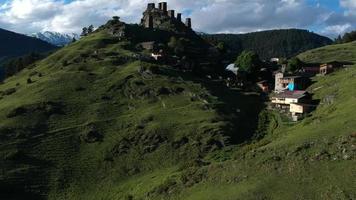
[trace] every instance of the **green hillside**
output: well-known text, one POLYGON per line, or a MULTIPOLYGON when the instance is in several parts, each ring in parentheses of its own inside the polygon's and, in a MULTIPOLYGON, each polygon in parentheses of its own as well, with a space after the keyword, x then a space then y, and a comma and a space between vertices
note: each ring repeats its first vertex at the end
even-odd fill
MULTIPOLYGON (((276 113, 265 110, 259 94, 226 88, 221 81, 198 77, 191 72, 186 72, 147 59, 147 53, 136 46, 148 37, 155 39, 159 31, 148 32, 134 25, 125 27, 132 32, 126 40, 115 36, 112 26, 106 26, 25 69, 0 85, 0 199, 109 199, 137 200, 152 199, 177 200, 294 199, 356 199, 354 180, 356 176, 355 165, 356 125, 355 121, 356 93, 351 88, 356 86, 356 66, 325 77, 319 77, 310 89, 321 102, 317 110, 304 120, 296 124, 286 121, 276 113)), ((188 40, 190 45, 195 47, 204 45, 197 35, 178 35, 188 40)), ((191 59, 203 59, 205 51, 195 48, 196 54, 202 54, 191 59)), ((165 32, 161 40, 166 43, 171 33, 165 32)))
POLYGON ((352 43, 347 43, 341 44, 331 45, 307 51, 297 56, 301 59, 306 62, 317 62, 315 63, 330 62, 334 61, 351 62, 356 63, 356 42, 350 42, 352 43))
POLYGON ((17 199, 31 196, 35 199, 47 196, 51 199, 122 199, 131 192, 141 196, 154 193, 167 178, 175 174, 183 176, 184 169, 194 166, 207 165, 203 160, 208 153, 218 150, 231 143, 237 143, 253 134, 254 123, 247 123, 249 118, 255 118, 259 111, 258 100, 260 96, 253 94, 242 94, 228 90, 218 82, 212 83, 192 76, 189 72, 185 73, 138 58, 144 57, 145 53, 134 50, 135 43, 131 40, 121 40, 109 34, 107 29, 104 29, 62 49, 31 67, 8 79, 0 87, 0 135, 1 139, 0 152, 0 170, 0 198, 5 199, 17 199), (226 101, 214 93, 223 93, 234 98, 226 101), (142 186, 131 189, 138 181, 147 181, 142 186), (236 115, 237 106, 241 106, 240 116, 236 115), (231 123, 241 117, 240 123, 231 123), (254 105, 254 109, 246 109, 254 105))

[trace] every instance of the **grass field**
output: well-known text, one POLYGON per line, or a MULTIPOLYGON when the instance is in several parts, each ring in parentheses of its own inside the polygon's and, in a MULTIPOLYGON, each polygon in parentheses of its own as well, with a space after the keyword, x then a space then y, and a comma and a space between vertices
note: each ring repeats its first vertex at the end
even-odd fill
POLYGON ((331 45, 315 49, 307 51, 303 53, 298 56, 302 61, 313 63, 311 62, 322 63, 336 61, 345 62, 349 62, 356 63, 356 42, 352 42, 350 43, 331 45))

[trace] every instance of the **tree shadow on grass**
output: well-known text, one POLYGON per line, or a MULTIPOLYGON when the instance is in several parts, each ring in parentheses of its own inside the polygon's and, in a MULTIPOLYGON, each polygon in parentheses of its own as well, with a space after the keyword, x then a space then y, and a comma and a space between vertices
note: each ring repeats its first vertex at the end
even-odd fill
POLYGON ((220 104, 216 104, 215 107, 219 114, 225 119, 230 122, 230 127, 226 127, 225 134, 230 137, 231 144, 239 144, 247 141, 253 138, 256 132, 258 125, 258 119, 260 112, 266 107, 259 93, 253 92, 245 92, 238 89, 233 89, 226 86, 222 80, 212 80, 201 77, 197 77, 190 73, 184 73, 178 70, 170 69, 164 69, 160 72, 171 77, 179 77, 186 81, 191 81, 200 84, 208 90, 212 95, 216 97, 220 104))

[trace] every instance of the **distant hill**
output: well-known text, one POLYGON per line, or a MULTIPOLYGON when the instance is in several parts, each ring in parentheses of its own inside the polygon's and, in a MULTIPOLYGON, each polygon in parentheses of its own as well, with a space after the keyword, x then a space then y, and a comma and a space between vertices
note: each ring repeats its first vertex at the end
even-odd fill
POLYGON ((14 57, 19 56, 30 53, 31 52, 44 52, 55 49, 56 47, 48 43, 38 39, 24 35, 16 33, 2 29, 0 29, 0 58, 5 57, 14 57))
POLYGON ((343 62, 351 62, 356 63, 356 41, 348 43, 332 45, 310 50, 303 53, 298 56, 301 60, 305 61, 310 63, 315 62, 319 63, 324 62, 338 61, 343 62))
POLYGON ((78 34, 74 33, 64 34, 56 32, 46 31, 44 32, 40 32, 29 35, 31 36, 47 42, 56 46, 64 46, 72 42, 73 40, 73 38, 77 40, 81 37, 78 34))
POLYGON ((4 73, 3 64, 8 60, 11 58, 17 57, 25 55, 36 52, 37 53, 41 53, 49 51, 54 49, 57 48, 57 47, 44 41, 35 38, 20 34, 5 30, 0 28, 0 79, 1 81, 4 77, 4 73))
POLYGON ((240 53, 244 50, 250 50, 254 51, 259 54, 262 59, 269 59, 275 57, 291 57, 297 55, 302 52, 312 49, 320 47, 331 44, 332 40, 326 37, 310 32, 306 30, 292 29, 287 29, 283 30, 273 30, 265 31, 243 34, 202 34, 203 38, 216 45, 220 42, 224 43, 228 51, 227 58, 229 59, 233 59, 240 53))

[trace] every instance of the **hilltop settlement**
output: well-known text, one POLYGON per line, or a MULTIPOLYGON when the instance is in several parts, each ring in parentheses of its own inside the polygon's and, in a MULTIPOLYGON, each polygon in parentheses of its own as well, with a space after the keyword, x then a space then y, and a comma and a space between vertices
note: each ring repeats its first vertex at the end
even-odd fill
MULTIPOLYGON (((178 69, 186 71, 193 71, 196 75, 205 77, 211 79, 218 79, 226 83, 226 87, 237 88, 253 91, 256 85, 260 93, 268 97, 269 108, 274 109, 289 117, 293 121, 298 121, 306 116, 317 107, 318 102, 312 99, 312 93, 306 90, 312 83, 312 78, 316 76, 325 76, 333 72, 352 64, 348 62, 340 62, 336 61, 325 63, 304 63, 297 58, 292 58, 289 60, 285 58, 272 58, 268 61, 259 59, 259 56, 251 52, 242 52, 235 62, 226 67, 224 66, 232 60, 224 60, 223 54, 226 53, 221 44, 216 45, 205 42, 196 34, 192 28, 192 19, 187 17, 183 23, 181 14, 172 9, 169 10, 167 2, 159 2, 157 8, 155 3, 149 3, 143 14, 140 24, 145 30, 141 30, 142 34, 146 34, 143 41, 139 42, 137 46, 145 50, 147 54, 147 59, 152 59, 158 63, 173 66, 178 69), (252 61, 246 63, 243 59, 252 61)), ((112 34, 121 38, 137 36, 137 30, 133 33, 131 27, 120 21, 118 17, 114 17, 114 21, 109 22, 112 34), (119 26, 111 26, 114 24, 119 24, 119 26)), ((139 39, 143 39, 141 35, 139 39)))
MULTIPOLYGON (((160 35, 159 39, 152 40, 139 43, 140 47, 147 51, 148 55, 158 63, 170 65, 180 69, 193 71, 200 76, 204 75, 208 78, 212 79, 216 78, 225 81, 228 87, 242 88, 246 90, 253 90, 251 87, 257 86, 262 94, 269 96, 269 107, 279 111, 288 116, 291 120, 296 121, 302 119, 309 113, 315 109, 319 102, 312 100, 312 93, 306 90, 312 83, 311 79, 316 76, 325 76, 344 67, 351 65, 353 63, 335 61, 326 63, 303 63, 297 58, 292 58, 291 61, 285 58, 272 58, 268 61, 259 59, 257 55, 253 55, 255 58, 255 62, 245 63, 245 67, 236 62, 226 67, 221 67, 232 61, 223 59, 224 50, 220 47, 212 44, 208 46, 192 29, 192 18, 186 18, 184 24, 182 21, 182 14, 172 9, 168 11, 168 6, 167 2, 159 2, 157 8, 155 3, 149 3, 143 14, 140 25, 146 29, 153 30, 160 35), (162 43, 162 35, 167 35, 167 32, 174 33, 168 41, 167 45, 162 43), (246 68, 254 68, 252 71, 246 70, 246 68)), ((120 37, 131 35, 124 32, 125 28, 121 28, 120 32, 112 32, 120 37)), ((254 52, 242 52, 250 55, 254 52)))

